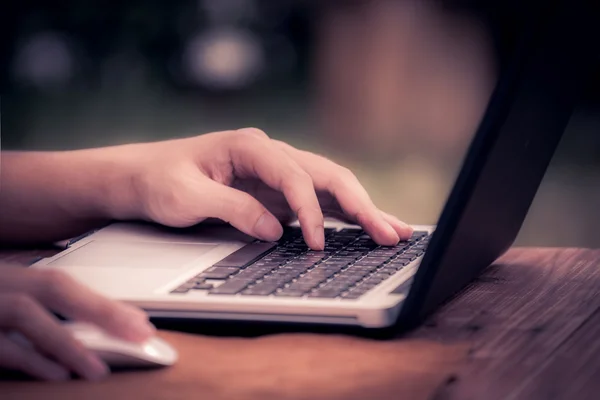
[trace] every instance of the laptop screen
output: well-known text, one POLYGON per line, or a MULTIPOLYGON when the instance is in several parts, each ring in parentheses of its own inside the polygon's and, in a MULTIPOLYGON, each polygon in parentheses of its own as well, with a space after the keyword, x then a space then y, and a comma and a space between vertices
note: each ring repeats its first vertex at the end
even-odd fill
POLYGON ((517 36, 512 49, 506 51, 506 62, 502 63, 498 81, 485 113, 464 160, 462 168, 447 201, 428 249, 411 283, 396 288, 394 292, 408 294, 402 313, 402 321, 418 321, 463 288, 511 246, 519 231, 545 172, 569 120, 590 64, 592 29, 596 28, 592 21, 593 12, 590 2, 577 1, 528 2, 519 8, 521 18, 517 36))

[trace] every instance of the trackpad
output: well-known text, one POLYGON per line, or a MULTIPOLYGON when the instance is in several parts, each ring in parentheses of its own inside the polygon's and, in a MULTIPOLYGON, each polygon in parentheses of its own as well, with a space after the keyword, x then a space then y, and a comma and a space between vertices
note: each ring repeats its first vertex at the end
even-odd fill
POLYGON ((142 268, 146 269, 153 268, 171 270, 186 267, 219 245, 216 244, 180 243, 154 242, 116 242, 104 241, 92 241, 73 251, 67 253, 49 264, 56 267, 95 267, 142 268))

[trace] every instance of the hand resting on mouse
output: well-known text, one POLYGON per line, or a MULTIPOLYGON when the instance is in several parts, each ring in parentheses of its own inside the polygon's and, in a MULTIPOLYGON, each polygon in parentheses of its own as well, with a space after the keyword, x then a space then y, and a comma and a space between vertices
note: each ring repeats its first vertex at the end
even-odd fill
POLYGON ((0 264, 0 368, 22 371, 38 379, 51 380, 62 380, 69 379, 72 373, 89 380, 98 380, 107 375, 109 371, 106 364, 92 351, 88 349, 70 333, 50 311, 55 312, 68 318, 94 323, 117 337, 134 342, 144 342, 154 335, 155 329, 149 322, 144 312, 132 306, 106 298, 81 285, 67 275, 57 270, 35 270, 13 265, 0 264), (33 346, 27 346, 18 341, 11 339, 12 333, 18 333, 27 339, 33 346))

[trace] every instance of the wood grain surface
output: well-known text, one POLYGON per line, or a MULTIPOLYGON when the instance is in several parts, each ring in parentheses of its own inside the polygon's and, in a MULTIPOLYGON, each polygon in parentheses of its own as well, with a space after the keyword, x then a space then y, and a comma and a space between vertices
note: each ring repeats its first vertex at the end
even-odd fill
POLYGON ((432 316, 423 327, 414 332, 409 336, 446 343, 469 343, 469 359, 454 378, 438 392, 436 399, 599 399, 600 380, 594 379, 600 372, 599 311, 600 303, 600 250, 570 249, 528 249, 514 249, 487 269, 485 273, 459 296, 432 316))

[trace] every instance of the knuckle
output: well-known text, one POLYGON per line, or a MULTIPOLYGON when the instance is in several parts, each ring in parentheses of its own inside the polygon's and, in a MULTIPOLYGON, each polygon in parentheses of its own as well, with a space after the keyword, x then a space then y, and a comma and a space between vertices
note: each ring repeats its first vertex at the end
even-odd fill
POLYGON ((308 186, 313 186, 313 181, 311 176, 305 171, 300 168, 292 168, 288 174, 284 177, 284 181, 282 186, 288 186, 288 187, 297 185, 305 187, 308 186))
POLYGON ((238 130, 232 130, 230 131, 226 131, 219 134, 218 138, 221 145, 230 146, 236 144, 241 140, 243 140, 244 135, 238 130))
POLYGON ((243 128, 238 130, 237 132, 247 136, 253 136, 262 139, 269 139, 269 136, 262 130, 258 128, 252 127, 246 127, 248 128, 243 128))
POLYGON ((355 175, 350 169, 346 167, 340 166, 340 175, 345 178, 348 179, 356 179, 356 177, 355 175))
POLYGON ((343 186, 344 185, 348 185, 346 184, 357 182, 358 180, 354 173, 349 169, 345 167, 339 166, 334 178, 333 181, 334 184, 343 186))
POLYGON ((303 184, 312 186, 313 184, 313 180, 310 174, 303 170, 297 170, 297 179, 303 184))
POLYGON ((239 130, 235 131, 232 131, 230 135, 227 139, 227 144, 229 148, 240 154, 246 154, 248 150, 256 148, 258 146, 264 145, 265 141, 257 135, 245 133, 243 130, 239 130))

